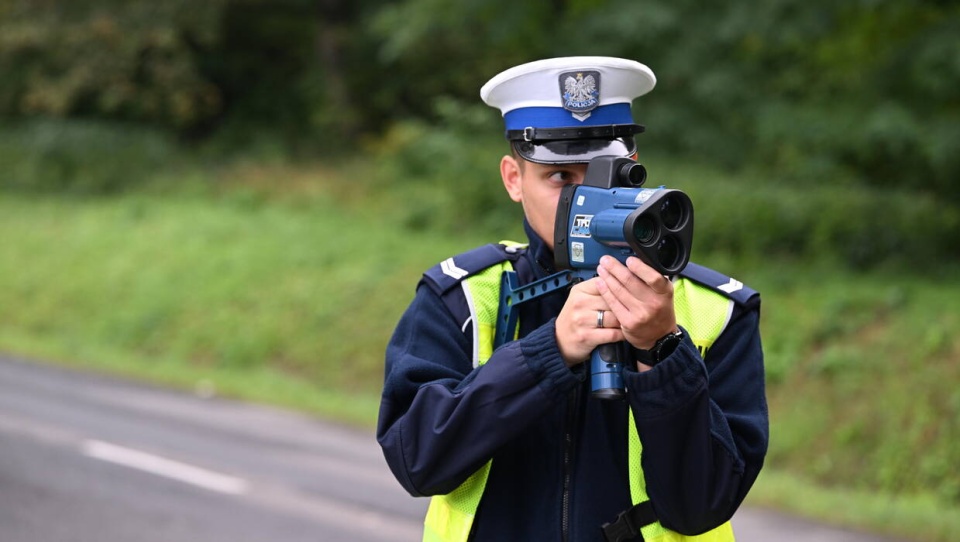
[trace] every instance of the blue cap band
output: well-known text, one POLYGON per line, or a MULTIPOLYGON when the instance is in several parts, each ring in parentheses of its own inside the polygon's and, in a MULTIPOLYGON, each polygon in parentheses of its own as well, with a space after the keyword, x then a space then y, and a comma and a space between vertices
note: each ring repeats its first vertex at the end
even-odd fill
POLYGON ((559 107, 533 107, 521 108, 510 111, 503 116, 507 130, 521 130, 527 127, 546 128, 556 128, 574 126, 595 126, 633 123, 630 103, 617 103, 598 107, 592 110, 588 118, 582 121, 575 119, 570 111, 559 107))

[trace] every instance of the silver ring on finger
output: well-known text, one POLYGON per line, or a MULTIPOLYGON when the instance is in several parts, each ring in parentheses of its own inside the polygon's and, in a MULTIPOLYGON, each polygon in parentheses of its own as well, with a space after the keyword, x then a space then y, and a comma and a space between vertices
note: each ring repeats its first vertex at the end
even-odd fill
POLYGON ((604 315, 605 311, 601 310, 597 310, 597 314, 596 325, 597 328, 603 328, 604 326, 604 315))

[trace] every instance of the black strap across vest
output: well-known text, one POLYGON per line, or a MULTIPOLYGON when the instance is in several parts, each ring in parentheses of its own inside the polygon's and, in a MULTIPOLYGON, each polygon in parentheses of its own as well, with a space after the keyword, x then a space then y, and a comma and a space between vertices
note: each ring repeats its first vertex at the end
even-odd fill
POLYGON ((657 521, 658 519, 651 502, 649 500, 637 504, 625 511, 620 513, 614 522, 604 524, 601 528, 605 538, 609 542, 624 542, 640 536, 642 541, 641 527, 651 524, 657 521))

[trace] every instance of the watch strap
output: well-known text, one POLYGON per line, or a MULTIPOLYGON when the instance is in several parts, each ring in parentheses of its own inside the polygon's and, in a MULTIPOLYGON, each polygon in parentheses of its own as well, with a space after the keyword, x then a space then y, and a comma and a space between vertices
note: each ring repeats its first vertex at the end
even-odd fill
POLYGON ((682 330, 669 333, 657 340, 652 348, 648 350, 633 348, 633 353, 637 360, 651 367, 655 366, 672 353, 682 340, 684 335, 682 330))

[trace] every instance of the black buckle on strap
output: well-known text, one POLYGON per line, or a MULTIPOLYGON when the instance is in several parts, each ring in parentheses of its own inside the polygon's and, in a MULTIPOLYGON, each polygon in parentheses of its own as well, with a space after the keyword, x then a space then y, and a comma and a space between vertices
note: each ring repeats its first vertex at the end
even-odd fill
POLYGON ((650 501, 648 500, 635 505, 619 514, 615 522, 603 524, 601 528, 605 538, 609 542, 624 542, 641 535, 640 528, 653 523, 658 519, 650 501))

